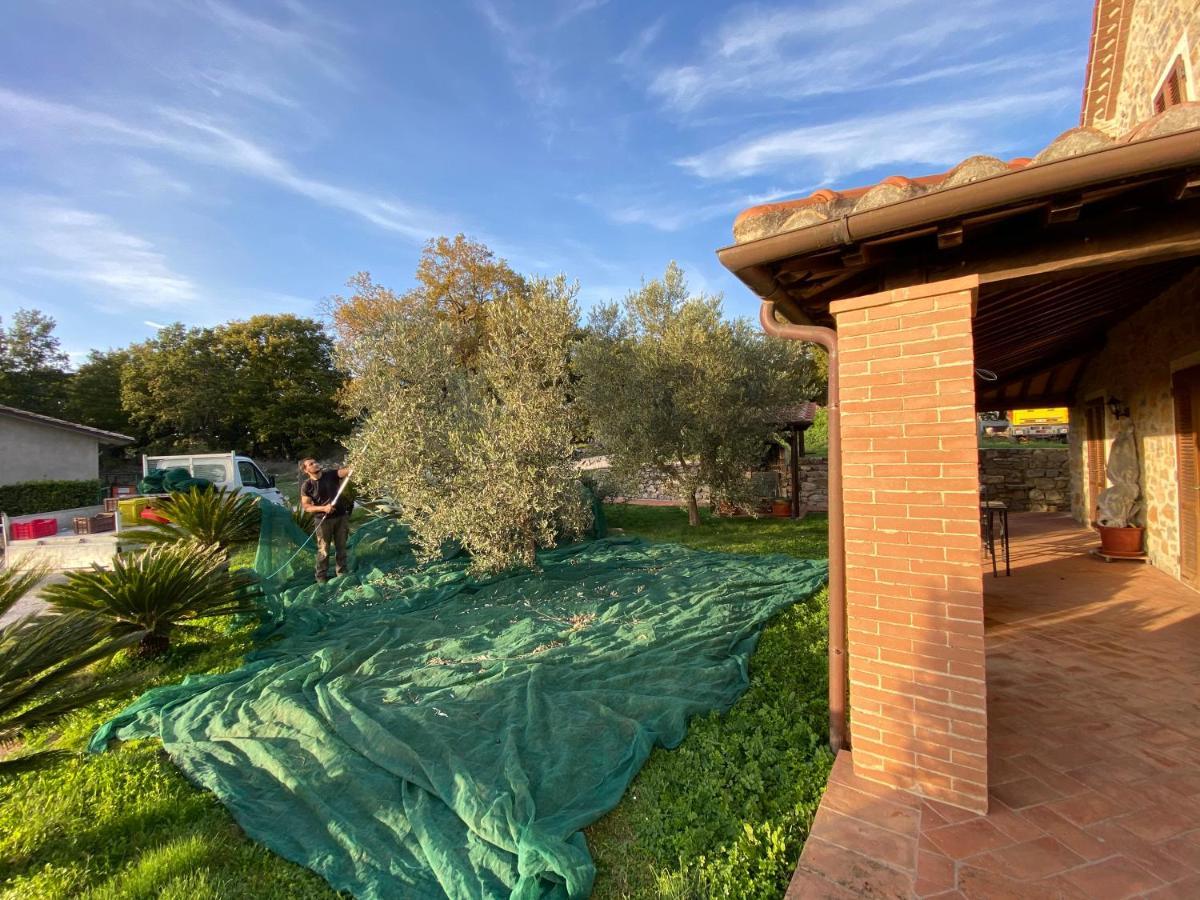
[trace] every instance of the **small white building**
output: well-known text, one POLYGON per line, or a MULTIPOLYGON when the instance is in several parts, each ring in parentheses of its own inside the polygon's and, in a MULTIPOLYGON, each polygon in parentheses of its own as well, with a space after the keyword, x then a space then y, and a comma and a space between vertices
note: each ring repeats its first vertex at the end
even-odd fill
POLYGON ((98 429, 6 406, 0 405, 0 485, 49 480, 90 480, 99 478, 99 451, 101 446, 121 446, 134 442, 132 437, 98 429))

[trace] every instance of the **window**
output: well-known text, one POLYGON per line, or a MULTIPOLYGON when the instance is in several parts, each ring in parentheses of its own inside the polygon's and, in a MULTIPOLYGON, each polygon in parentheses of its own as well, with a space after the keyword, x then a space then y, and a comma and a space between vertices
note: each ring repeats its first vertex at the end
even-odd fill
POLYGON ((197 463, 192 466, 194 477, 206 479, 216 484, 227 482, 227 472, 224 463, 197 463))
POLYGON ((241 478, 242 484, 246 486, 258 488, 267 488, 269 484, 265 476, 264 477, 254 464, 248 461, 239 461, 238 465, 241 478))
POLYGON ((1188 93, 1186 73, 1182 56, 1178 56, 1165 78, 1154 99, 1154 110, 1156 114, 1164 111, 1168 108, 1185 102, 1188 97, 1188 93))

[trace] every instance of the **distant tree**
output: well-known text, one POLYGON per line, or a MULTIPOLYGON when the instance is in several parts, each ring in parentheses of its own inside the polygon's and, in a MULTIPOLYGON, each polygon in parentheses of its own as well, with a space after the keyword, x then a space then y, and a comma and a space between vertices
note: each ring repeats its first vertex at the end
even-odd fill
POLYGON ((334 399, 345 378, 333 365, 331 340, 316 321, 287 314, 257 316, 211 328, 186 328, 178 323, 163 329, 153 339, 131 346, 122 373, 121 404, 136 427, 143 429, 149 442, 157 448, 174 450, 233 449, 266 456, 290 456, 329 451, 349 430, 334 399))
POLYGON ((129 346, 127 360, 122 370, 121 401, 132 422, 145 433, 151 448, 162 450, 206 450, 212 448, 230 449, 234 436, 227 428, 233 414, 227 394, 232 388, 233 368, 218 354, 213 329, 187 328, 180 322, 161 329, 154 338, 129 346))
POLYGON ((15 313, 7 329, 0 328, 0 403, 29 411, 58 417, 63 415, 66 390, 68 355, 60 350, 59 339, 53 334, 57 321, 39 311, 21 308, 15 313))
POLYGON ((331 316, 337 337, 343 341, 349 341, 391 319, 426 311, 436 319, 451 323, 455 336, 452 358, 461 365, 469 365, 480 350, 486 338, 489 308, 498 301, 523 294, 526 286, 524 279, 485 245, 459 234, 453 238, 440 237, 427 241, 416 271, 416 286, 401 295, 374 283, 368 273, 359 273, 348 283, 355 291, 349 298, 335 297, 332 302, 331 316))
POLYGON ((366 413, 363 425, 347 442, 356 477, 368 488, 396 500, 424 558, 436 556, 447 541, 458 541, 472 556, 476 571, 497 571, 516 565, 534 566, 536 549, 553 546, 559 535, 581 533, 589 518, 572 461, 573 410, 569 401, 568 345, 577 325, 574 288, 560 278, 552 280, 511 277, 492 261, 490 274, 481 277, 477 261, 493 259, 485 247, 457 256, 458 269, 436 249, 445 245, 438 241, 426 250, 441 262, 418 270, 421 303, 389 303, 377 312, 375 328, 342 332, 337 359, 353 376, 348 391, 349 402, 366 413), (442 286, 436 294, 424 293, 433 280, 442 286))
POLYGON ((683 271, 671 262, 661 279, 651 280, 619 304, 600 306, 591 317, 588 336, 579 348, 574 362, 580 377, 577 388, 596 446, 608 455, 616 479, 634 483, 647 468, 662 475, 688 509, 690 525, 699 525, 698 490, 707 485, 715 497, 736 502, 750 499, 747 472, 758 465, 775 428, 775 412, 783 404, 809 398, 821 387, 816 362, 806 349, 793 342, 770 339, 744 320, 723 320, 719 296, 689 295, 683 271))
POLYGON ((288 314, 255 316, 245 321, 231 322, 214 329, 216 354, 232 369, 232 380, 227 392, 236 420, 229 423, 230 432, 242 431, 241 444, 256 454, 288 457, 329 452, 351 429, 335 399, 345 378, 333 363, 333 342, 317 321, 288 314))
POLYGON ((121 402, 121 387, 122 369, 130 357, 126 350, 93 351, 71 376, 66 386, 65 419, 100 429, 131 435, 135 430, 121 402))

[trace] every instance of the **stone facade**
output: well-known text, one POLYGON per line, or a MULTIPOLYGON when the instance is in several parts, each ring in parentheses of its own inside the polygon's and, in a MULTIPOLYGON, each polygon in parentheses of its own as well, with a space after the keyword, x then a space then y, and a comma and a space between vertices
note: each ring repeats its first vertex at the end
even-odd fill
MULTIPOLYGON (((1070 487, 1072 515, 1084 525, 1095 500, 1086 496, 1088 480, 1085 440, 1083 403, 1095 398, 1117 398, 1130 407, 1139 455, 1146 530, 1146 549, 1152 564, 1177 578, 1180 574, 1177 463, 1171 381, 1173 371, 1200 363, 1200 269, 1195 270, 1109 332, 1104 349, 1088 364, 1077 393, 1078 406, 1071 409, 1069 450, 1072 462, 1070 487)), ((1106 433, 1111 441, 1116 422, 1106 409, 1106 433)))
POLYGON ((1067 511, 1071 506, 1070 455, 1065 447, 1031 449, 1011 448, 985 449, 980 451, 980 483, 987 487, 987 499, 1004 501, 1012 511, 1031 511, 1048 512, 1067 511))
POLYGON ((1195 78, 1200 75, 1200 5, 1193 0, 1101 0, 1097 5, 1097 25, 1089 68, 1089 82, 1086 87, 1082 124, 1093 126, 1114 136, 1122 135, 1144 120, 1154 115, 1153 100, 1164 78, 1177 57, 1183 57, 1187 78, 1187 100, 1200 99, 1195 78))

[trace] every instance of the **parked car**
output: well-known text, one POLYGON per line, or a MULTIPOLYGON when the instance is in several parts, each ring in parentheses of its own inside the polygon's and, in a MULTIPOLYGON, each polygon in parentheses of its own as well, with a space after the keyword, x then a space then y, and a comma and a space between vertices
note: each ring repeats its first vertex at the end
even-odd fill
POLYGON ((276 486, 275 477, 264 474, 256 462, 248 457, 231 452, 224 453, 160 456, 143 456, 143 477, 153 471, 184 467, 193 477, 207 479, 219 488, 256 495, 280 506, 288 505, 283 495, 276 486))

